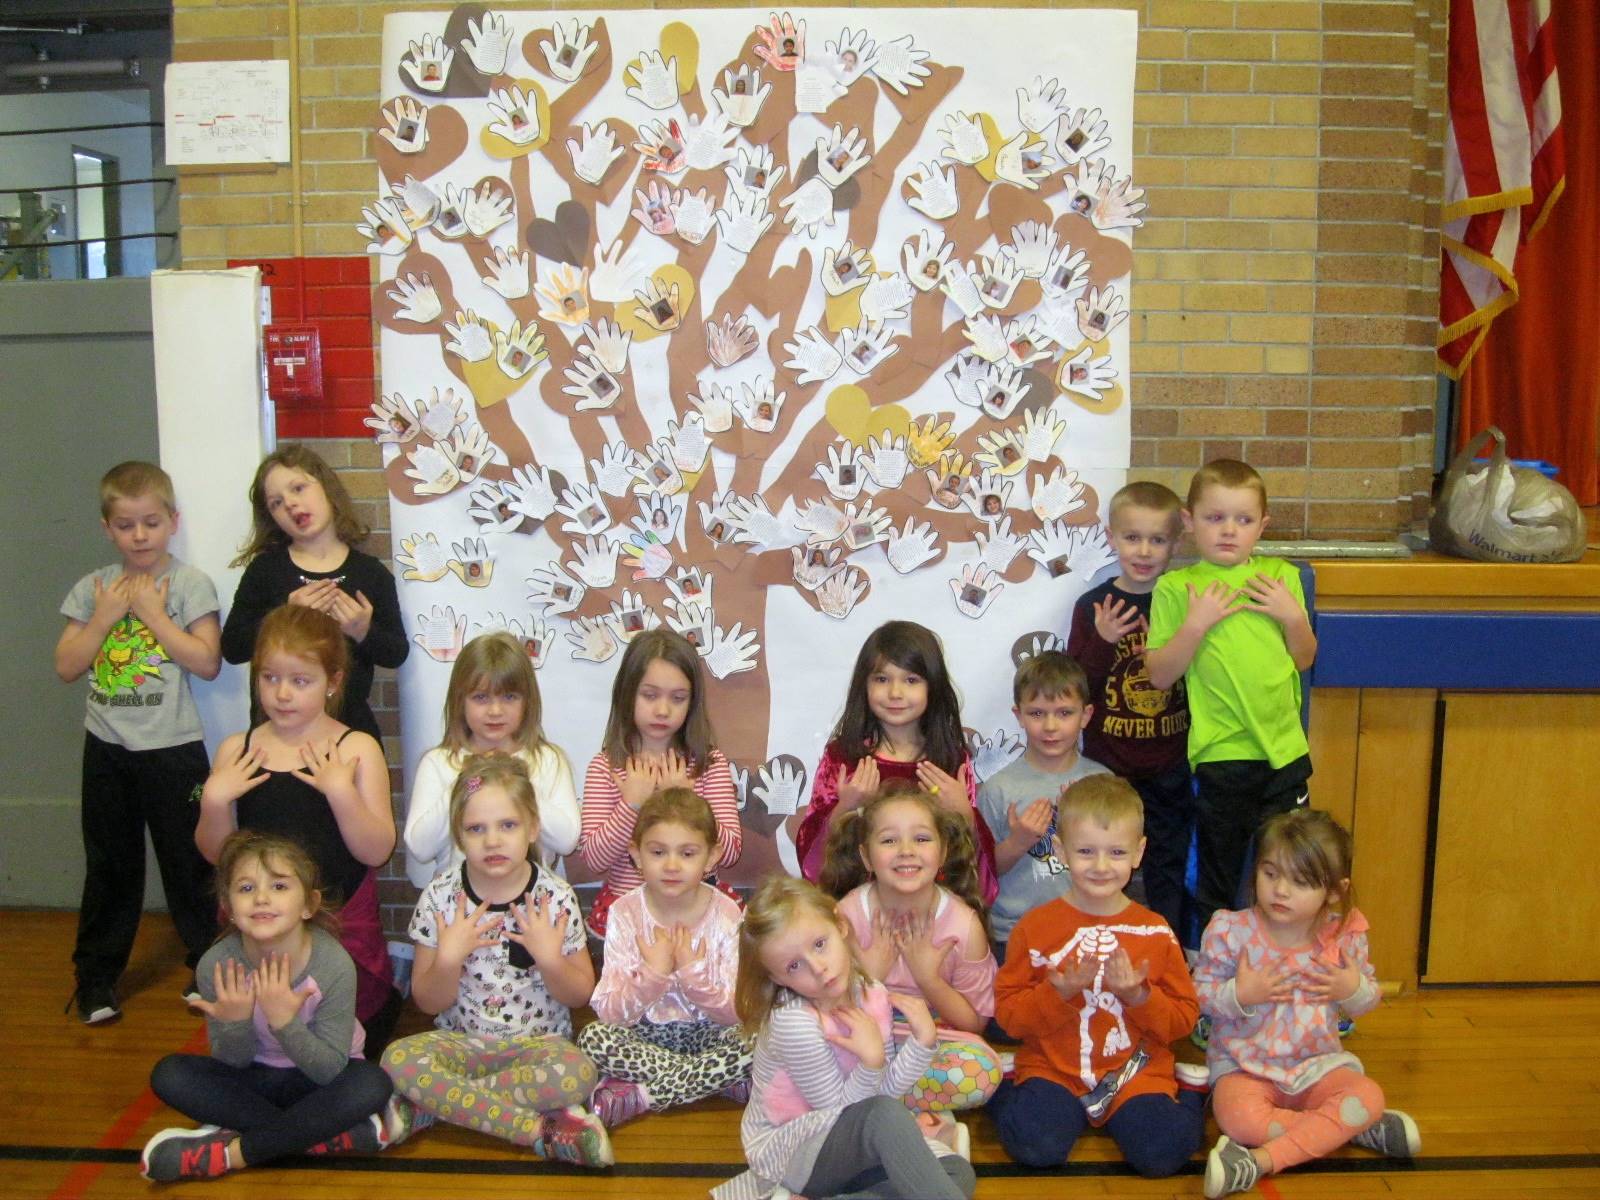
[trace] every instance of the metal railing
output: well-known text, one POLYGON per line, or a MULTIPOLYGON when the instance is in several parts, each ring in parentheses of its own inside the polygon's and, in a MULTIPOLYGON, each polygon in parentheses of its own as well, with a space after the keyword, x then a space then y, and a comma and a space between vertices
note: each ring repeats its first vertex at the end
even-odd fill
POLYGON ((160 239, 176 240, 177 231, 157 231, 103 235, 89 238, 52 238, 47 235, 60 216, 45 198, 48 194, 98 189, 105 190, 152 184, 176 185, 177 177, 169 175, 124 180, 63 184, 44 187, 36 185, 0 189, 0 196, 15 195, 20 197, 19 214, 14 217, 0 216, 0 280, 39 280, 51 277, 49 252, 56 249, 160 239))

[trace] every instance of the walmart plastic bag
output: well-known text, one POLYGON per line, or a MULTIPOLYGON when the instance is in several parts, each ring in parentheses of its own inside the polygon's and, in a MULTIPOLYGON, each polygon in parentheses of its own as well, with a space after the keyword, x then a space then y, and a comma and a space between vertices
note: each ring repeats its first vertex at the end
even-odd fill
POLYGON ((1449 466, 1430 523, 1431 547, 1438 552, 1480 561, 1537 563, 1577 561, 1585 551, 1585 521, 1575 499, 1568 489, 1532 469, 1514 466, 1507 458, 1503 433, 1492 425, 1474 438, 1449 466), (1491 437, 1496 443, 1487 463, 1472 463, 1491 437))

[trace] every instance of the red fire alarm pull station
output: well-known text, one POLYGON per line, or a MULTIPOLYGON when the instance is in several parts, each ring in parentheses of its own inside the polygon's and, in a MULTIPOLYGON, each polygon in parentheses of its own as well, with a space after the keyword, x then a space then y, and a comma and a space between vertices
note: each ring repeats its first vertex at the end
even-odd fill
POLYGON ((323 376, 319 328, 312 325, 269 325, 264 331, 269 396, 275 400, 320 400, 323 396, 323 376))

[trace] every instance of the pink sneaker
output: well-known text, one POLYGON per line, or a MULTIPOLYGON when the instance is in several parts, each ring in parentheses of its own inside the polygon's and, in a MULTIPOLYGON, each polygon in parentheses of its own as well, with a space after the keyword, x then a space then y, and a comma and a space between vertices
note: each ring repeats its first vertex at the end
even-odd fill
POLYGON ((541 1117, 539 1147, 547 1159, 591 1167, 608 1167, 614 1165, 614 1154, 604 1125, 596 1114, 580 1105, 573 1105, 547 1113, 541 1117))
POLYGON ((604 1077, 596 1087, 590 1098, 590 1105, 600 1120, 608 1129, 618 1127, 646 1113, 649 1109, 650 1098, 648 1093, 640 1084, 604 1077))

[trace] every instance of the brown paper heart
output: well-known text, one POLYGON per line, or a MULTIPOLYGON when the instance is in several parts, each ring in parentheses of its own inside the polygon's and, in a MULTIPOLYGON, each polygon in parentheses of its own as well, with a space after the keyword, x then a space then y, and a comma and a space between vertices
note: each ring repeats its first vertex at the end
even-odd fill
POLYGON ((568 200, 557 206, 553 219, 535 218, 527 227, 527 244, 542 257, 580 267, 584 265, 588 257, 590 224, 587 210, 582 204, 568 200))
POLYGON ((555 224, 569 247, 580 254, 580 262, 586 260, 591 228, 589 212, 585 206, 569 199, 558 205, 554 215, 555 224))
MULTIPOLYGON (((425 180, 442 171, 457 159, 467 146, 468 132, 465 121, 458 111, 447 105, 433 105, 428 108, 426 125, 428 138, 424 148, 416 153, 402 153, 379 133, 375 131, 370 140, 377 161, 384 178, 391 183, 401 182, 408 173, 420 180, 425 180)), ((388 125, 380 115, 374 130, 388 130, 388 125)), ((391 107, 396 101, 392 99, 385 102, 384 107, 391 107)))
POLYGON ((438 91, 430 92, 416 87, 407 71, 397 63, 396 70, 399 84, 409 93, 426 98, 482 98, 490 92, 491 78, 480 73, 460 45, 469 37, 468 22, 475 21, 481 25, 489 10, 480 4, 464 4, 453 10, 447 21, 442 39, 453 52, 444 87, 438 91))
POLYGON ((1012 186, 993 189, 989 196, 988 223, 997 240, 1004 245, 1012 239, 1012 229, 1028 221, 1034 221, 1046 226, 1056 221, 1049 205, 1041 194, 1012 186))
MULTIPOLYGON (((862 190, 857 177, 853 176, 842 184, 832 190, 834 213, 848 211, 861 201, 862 190)), ((817 165, 818 157, 817 150, 814 148, 808 152, 795 169, 794 183, 797 188, 811 178, 819 174, 817 165)))
POLYGON ((398 303, 388 295, 395 287, 394 280, 376 283, 373 290, 372 309, 374 318, 384 327, 403 333, 433 332, 443 334, 443 321, 453 321, 456 303, 448 270, 442 262, 418 248, 415 241, 398 264, 396 278, 404 278, 409 275, 424 276, 432 283, 441 305, 441 315, 431 323, 423 324, 397 318, 398 303))
POLYGON ((1131 246, 1096 229, 1088 219, 1080 215, 1068 212, 1055 220, 1054 227, 1061 240, 1086 253, 1089 260, 1088 282, 1091 286, 1100 287, 1131 272, 1133 259, 1131 246))
MULTIPOLYGON (((522 57, 539 72, 553 79, 558 78, 550 72, 547 58, 542 49, 543 43, 548 42, 554 47, 555 37, 553 29, 542 26, 529 31, 522 41, 522 57)), ((605 68, 610 56, 610 46, 604 18, 598 18, 590 30, 589 41, 597 46, 579 73, 579 80, 605 68)), ((565 86, 567 81, 557 80, 565 86)))

